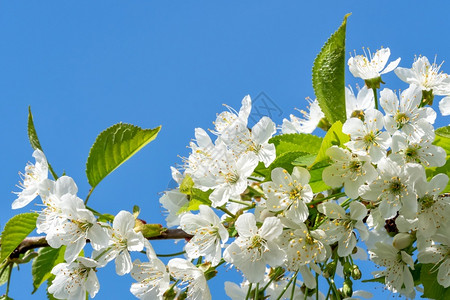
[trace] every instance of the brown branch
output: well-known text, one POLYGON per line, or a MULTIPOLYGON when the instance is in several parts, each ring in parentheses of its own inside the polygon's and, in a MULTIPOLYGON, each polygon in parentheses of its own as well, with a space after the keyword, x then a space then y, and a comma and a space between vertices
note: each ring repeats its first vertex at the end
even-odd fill
MULTIPOLYGON (((46 240, 46 236, 38 236, 36 237, 29 237, 25 238, 13 252, 10 256, 10 258, 18 258, 20 254, 27 252, 28 250, 45 247, 48 247, 49 245, 46 240)), ((160 234, 162 235, 149 238, 149 240, 157 240, 180 239, 190 239, 192 236, 180 229, 168 229, 160 234)))

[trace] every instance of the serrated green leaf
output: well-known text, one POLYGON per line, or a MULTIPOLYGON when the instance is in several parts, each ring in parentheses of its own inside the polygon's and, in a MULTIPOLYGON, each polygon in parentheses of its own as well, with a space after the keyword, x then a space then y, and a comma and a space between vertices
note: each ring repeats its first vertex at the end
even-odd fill
POLYGON ((315 160, 317 155, 315 154, 310 154, 308 155, 302 156, 296 159, 292 162, 293 165, 298 166, 306 167, 312 164, 315 160))
MULTIPOLYGON (((31 108, 29 105, 29 110, 27 126, 27 130, 29 141, 33 149, 38 149, 44 152, 40 143, 35 127, 31 110, 31 108)), ((57 175, 54 171, 51 165, 47 159, 47 163, 50 171, 55 180, 59 178, 57 175)))
POLYGON ((42 148, 40 144, 34 124, 33 117, 31 110, 31 107, 29 106, 28 120, 27 127, 28 137, 31 145, 33 149, 38 149, 42 151, 42 148))
POLYGON ((448 299, 443 297, 446 293, 450 295, 449 288, 445 288, 437 282, 437 278, 438 268, 434 267, 434 264, 423 264, 421 270, 420 279, 424 288, 424 292, 423 293, 422 298, 439 299, 448 299))
POLYGON ((319 151, 317 156, 314 162, 310 167, 311 168, 317 164, 324 161, 328 160, 330 158, 326 154, 327 149, 334 145, 341 146, 341 147, 350 140, 349 136, 342 132, 342 124, 340 121, 336 121, 331 127, 328 131, 323 140, 319 151))
POLYGON ((271 180, 271 172, 276 168, 280 167, 284 169, 290 173, 292 173, 294 167, 293 162, 294 161, 300 157, 309 155, 310 153, 305 152, 301 151, 293 151, 291 152, 287 152, 280 155, 275 159, 269 167, 268 170, 269 172, 267 177, 266 178, 267 180, 271 180))
POLYGON ((270 139, 269 142, 274 144, 276 148, 277 155, 280 155, 286 152, 301 151, 310 153, 317 154, 320 148, 322 142, 322 138, 309 134, 302 134, 284 134, 276 136, 270 139))
POLYGON ((3 262, 36 227, 36 221, 38 214, 36 213, 24 213, 15 216, 10 219, 6 224, 2 233, 1 238, 0 262, 3 262))
POLYGON ((64 262, 64 258, 65 246, 57 249, 56 248, 46 247, 39 249, 38 256, 34 260, 32 264, 33 289, 32 294, 36 292, 39 287, 47 280, 52 276, 51 271, 53 267, 60 263, 64 262))
POLYGON ((345 47, 346 25, 349 14, 347 14, 338 30, 332 35, 324 45, 314 62, 312 73, 313 86, 317 100, 321 108, 329 122, 333 123, 337 121, 345 122, 346 118, 345 95, 345 69, 346 65, 345 56, 346 52, 345 47))
POLYGON ((152 129, 145 129, 129 124, 119 123, 110 127, 101 133, 99 135, 91 148, 87 162, 86 168, 86 172, 89 184, 94 188, 107 176, 141 149, 156 138, 156 137, 162 126, 152 129))

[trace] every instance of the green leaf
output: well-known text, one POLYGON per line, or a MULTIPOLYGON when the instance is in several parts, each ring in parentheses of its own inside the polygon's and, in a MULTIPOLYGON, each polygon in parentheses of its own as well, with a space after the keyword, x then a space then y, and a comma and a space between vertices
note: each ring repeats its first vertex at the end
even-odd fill
POLYGON ((340 121, 336 121, 331 127, 328 131, 323 140, 319 151, 315 161, 310 168, 319 163, 329 159, 329 158, 326 154, 327 149, 334 145, 341 146, 341 147, 350 140, 349 136, 342 132, 342 124, 340 121))
POLYGON ((313 191, 313 193, 318 193, 327 190, 331 188, 323 182, 322 178, 322 174, 325 168, 329 166, 330 165, 329 161, 325 160, 320 163, 316 164, 313 168, 309 170, 311 177, 310 181, 309 183, 313 191))
MULTIPOLYGON (((426 169, 427 179, 429 180, 436 175, 440 173, 446 174, 450 174, 450 125, 448 126, 442 127, 435 130, 436 136, 433 144, 437 146, 441 147, 445 150, 447 155, 446 158, 446 165, 439 167, 428 168, 426 169)), ((441 193, 446 193, 450 192, 450 181, 446 187, 441 193)))
POLYGON ((292 173, 294 167, 293 162, 300 157, 307 156, 311 154, 306 152, 300 151, 295 151, 291 152, 287 152, 280 155, 275 159, 269 167, 268 170, 269 172, 267 177, 265 178, 270 181, 271 176, 271 172, 276 168, 280 167, 284 169, 290 173, 292 173))
MULTIPOLYGON (((34 150, 38 149, 44 152, 41 145, 39 140, 37 134, 34 124, 33 117, 31 110, 31 108, 29 105, 29 110, 27 127, 28 137, 31 145, 34 150)), ((55 172, 49 162, 47 161, 48 166, 51 173, 55 180, 59 177, 57 175, 55 172)))
POLYGON ((1 238, 0 262, 3 262, 36 227, 36 221, 38 214, 36 213, 24 213, 15 216, 10 219, 6 224, 2 233, 1 238))
POLYGON ((189 197, 189 202, 187 203, 182 207, 180 209, 178 213, 182 213, 192 211, 199 210, 199 206, 203 204, 204 205, 211 206, 211 202, 212 203, 209 199, 209 197, 212 192, 212 190, 207 191, 205 192, 198 189, 192 188, 189 192, 188 199, 189 197))
POLYGON ((315 160, 317 156, 316 154, 310 154, 308 155, 307 155, 299 157, 292 162, 293 165, 298 166, 306 167, 312 164, 315 160))
POLYGON ((64 262, 64 258, 65 246, 55 249, 57 248, 45 247, 38 250, 38 255, 32 264, 33 288, 32 294, 36 292, 39 287, 47 280, 52 276, 51 271, 53 267, 60 263, 64 262))
POLYGON ((91 148, 87 162, 86 168, 86 172, 89 184, 94 188, 107 176, 141 149, 156 138, 156 137, 162 126, 152 129, 145 129, 129 124, 119 123, 110 127, 101 133, 99 135, 91 148))
POLYGON ((275 144, 277 156, 278 155, 288 152, 301 151, 310 153, 317 154, 319 150, 323 139, 319 137, 309 134, 284 134, 273 137, 268 142, 275 144))
POLYGON ((345 69, 346 65, 345 56, 346 52, 345 47, 346 25, 349 14, 347 14, 338 30, 331 36, 322 48, 315 60, 312 71, 312 75, 313 87, 319 104, 326 117, 331 124, 337 121, 345 122, 346 118, 345 97, 345 69))
POLYGON ((420 279, 423 285, 424 289, 423 295, 421 296, 422 298, 439 299, 449 299, 442 296, 446 295, 444 294, 450 295, 450 288, 445 288, 437 282, 437 278, 438 268, 434 267, 434 264, 423 264, 421 270, 420 279))
POLYGON ((43 151, 38 138, 37 133, 35 129, 32 112, 31 113, 31 108, 29 105, 28 124, 27 123, 28 131, 28 137, 31 145, 33 149, 38 149, 42 151, 43 151))
POLYGON ((435 131, 436 135, 443 137, 445 137, 450 140, 450 125, 447 125, 447 126, 439 128, 438 127, 435 131))

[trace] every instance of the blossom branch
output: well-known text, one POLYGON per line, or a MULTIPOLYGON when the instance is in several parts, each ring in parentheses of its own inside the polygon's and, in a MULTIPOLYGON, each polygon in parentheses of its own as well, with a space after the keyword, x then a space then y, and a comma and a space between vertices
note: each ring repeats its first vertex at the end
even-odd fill
MULTIPOLYGON (((37 236, 33 237, 29 237, 25 238, 13 252, 10 256, 12 258, 17 258, 21 254, 25 253, 29 250, 38 248, 47 247, 49 246, 45 236, 37 236)), ((189 239, 193 236, 189 234, 180 229, 168 229, 160 234, 160 235, 148 238, 150 240, 158 240, 179 239, 189 239)))

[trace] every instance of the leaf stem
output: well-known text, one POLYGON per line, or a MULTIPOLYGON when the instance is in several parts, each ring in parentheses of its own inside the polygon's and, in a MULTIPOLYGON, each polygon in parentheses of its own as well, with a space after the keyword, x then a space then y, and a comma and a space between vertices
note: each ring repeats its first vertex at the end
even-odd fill
POLYGON ((87 196, 84 202, 85 205, 87 205, 89 199, 94 189, 94 187, 92 187, 89 191, 87 196))
POLYGON ((254 300, 258 300, 259 287, 259 283, 257 283, 256 286, 254 294, 254 300))
POLYGON ((319 275, 317 272, 315 277, 316 283, 316 300, 319 300, 319 280, 318 282, 319 275))

